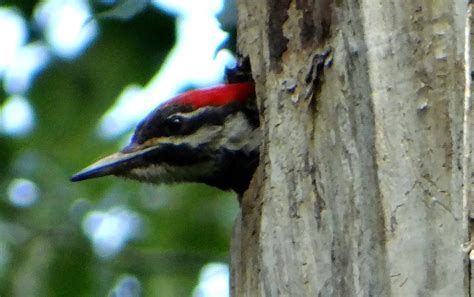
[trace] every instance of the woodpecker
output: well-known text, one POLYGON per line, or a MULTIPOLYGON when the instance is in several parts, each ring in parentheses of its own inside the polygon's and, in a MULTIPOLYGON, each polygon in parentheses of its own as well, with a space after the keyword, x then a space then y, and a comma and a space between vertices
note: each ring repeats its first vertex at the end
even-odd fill
POLYGON ((232 190, 241 196, 247 188, 258 163, 260 139, 259 119, 255 101, 255 90, 252 82, 240 82, 216 86, 211 88, 188 91, 168 101, 154 109, 137 127, 129 144, 118 152, 101 159, 79 172, 71 178, 73 182, 110 175, 114 175, 154 184, 192 182, 203 183, 224 190, 232 190))

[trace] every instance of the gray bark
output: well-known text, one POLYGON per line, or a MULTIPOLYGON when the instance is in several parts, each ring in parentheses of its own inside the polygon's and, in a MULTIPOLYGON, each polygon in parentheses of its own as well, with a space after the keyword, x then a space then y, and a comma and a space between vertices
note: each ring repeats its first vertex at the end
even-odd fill
POLYGON ((249 190, 244 196, 232 239, 231 279, 233 296, 470 296, 469 263, 462 245, 469 240, 469 193, 463 192, 463 180, 471 182, 471 174, 464 166, 463 150, 470 154, 463 141, 463 113, 470 113, 470 108, 464 109, 464 34, 466 3, 462 1, 335 1, 327 0, 265 1, 239 0, 239 43, 241 53, 250 58, 256 86, 264 133, 260 166, 249 190))
POLYGON ((467 269, 470 273, 466 279, 466 284, 469 296, 473 295, 474 289, 474 274, 472 262, 474 259, 473 242, 474 226, 474 197, 473 192, 474 176, 473 177, 474 167, 472 155, 474 140, 472 133, 474 124, 472 118, 473 114, 472 103, 472 96, 474 88, 472 77, 473 73, 474 51, 474 34, 474 4, 470 3, 466 19, 465 32, 465 87, 464 110, 463 141, 463 149, 464 153, 463 158, 463 208, 464 206, 463 220, 465 227, 468 231, 468 241, 463 245, 464 251, 469 253, 469 260, 467 269))

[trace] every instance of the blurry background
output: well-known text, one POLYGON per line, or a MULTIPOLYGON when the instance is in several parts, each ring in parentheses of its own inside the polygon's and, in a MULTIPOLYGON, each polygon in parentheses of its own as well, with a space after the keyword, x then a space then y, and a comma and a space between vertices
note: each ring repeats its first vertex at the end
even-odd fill
POLYGON ((228 253, 231 230, 238 206, 234 195, 201 185, 151 186, 111 177, 72 184, 68 177, 83 167, 125 145, 138 121, 159 103, 186 89, 212 85, 222 81, 224 68, 234 63, 233 51, 235 24, 235 4, 230 1, 216 0, 104 0, 100 1, 74 0, 0 1, 0 296, 214 296, 225 297, 228 293, 228 253))

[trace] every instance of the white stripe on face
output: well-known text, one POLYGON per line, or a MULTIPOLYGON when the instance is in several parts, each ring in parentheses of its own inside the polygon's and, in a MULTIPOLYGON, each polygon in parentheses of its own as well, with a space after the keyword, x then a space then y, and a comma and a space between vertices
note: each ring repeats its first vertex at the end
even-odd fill
POLYGON ((211 150, 216 150, 222 147, 231 150, 243 150, 247 152, 256 150, 260 144, 260 131, 258 128, 254 129, 250 126, 246 117, 243 113, 239 112, 238 113, 229 115, 226 119, 223 125, 203 125, 193 133, 188 135, 177 135, 165 137, 154 138, 147 141, 143 144, 139 150, 147 150, 153 147, 157 147, 163 144, 167 144, 171 143, 177 145, 185 144, 194 147, 202 145, 207 145, 211 150), (249 136, 249 131, 251 131, 249 136))

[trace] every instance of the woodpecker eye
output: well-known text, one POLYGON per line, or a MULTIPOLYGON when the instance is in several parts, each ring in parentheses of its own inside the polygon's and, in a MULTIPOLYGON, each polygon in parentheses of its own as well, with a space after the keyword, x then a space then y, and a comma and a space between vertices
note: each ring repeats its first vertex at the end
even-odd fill
POLYGON ((168 118, 165 123, 166 129, 168 130, 169 134, 174 134, 178 133, 181 129, 183 124, 183 118, 179 116, 172 116, 168 118))

